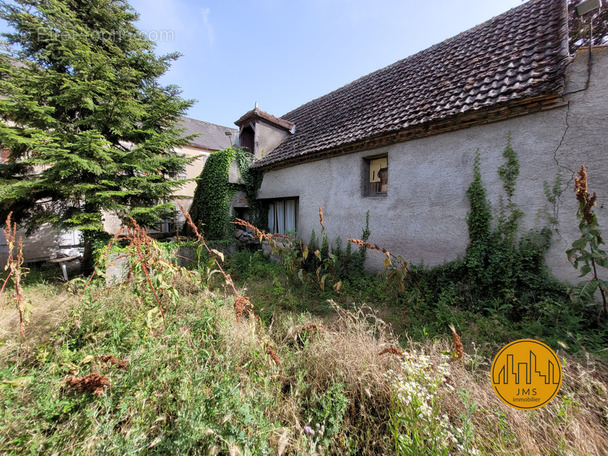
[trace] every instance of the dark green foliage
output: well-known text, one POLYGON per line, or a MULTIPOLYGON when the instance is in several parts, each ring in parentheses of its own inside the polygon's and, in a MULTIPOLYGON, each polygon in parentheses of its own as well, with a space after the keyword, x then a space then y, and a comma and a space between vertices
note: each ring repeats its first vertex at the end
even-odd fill
MULTIPOLYGON (((365 274, 365 264, 367 247, 361 246, 355 251, 352 250, 352 244, 348 241, 345 249, 342 249, 342 240, 338 238, 332 252, 336 255, 335 271, 337 276, 343 280, 356 280, 365 274)), ((366 213, 366 223, 362 231, 361 241, 367 242, 371 234, 369 227, 369 210, 366 213)))
POLYGON ((546 267, 544 256, 550 245, 552 233, 548 228, 519 233, 519 222, 523 215, 513 200, 519 169, 517 155, 510 145, 510 137, 503 154, 505 161, 498 171, 506 196, 506 205, 501 202, 499 214, 493 228, 491 222, 493 217, 481 181, 479 167, 480 155, 477 151, 474 168, 474 180, 467 193, 471 208, 468 219, 470 243, 464 262, 466 281, 475 298, 474 306, 479 310, 494 300, 498 300, 509 303, 509 318, 520 319, 526 314, 533 313, 536 301, 548 297, 555 299, 563 299, 565 290, 551 275, 546 267))
POLYGON ((555 179, 552 185, 545 181, 543 184, 544 193, 547 200, 551 205, 551 211, 545 209, 540 211, 540 214, 545 217, 551 227, 556 227, 558 220, 558 200, 562 193, 561 187, 562 185, 562 173, 560 168, 558 168, 555 179))
POLYGON ((189 212, 193 221, 205 238, 214 240, 227 239, 229 231, 229 203, 236 191, 235 185, 228 182, 230 165, 235 158, 235 149, 231 147, 214 153, 209 156, 199 177, 192 204, 189 212))
POLYGON ((178 55, 154 56, 154 46, 133 24, 139 17, 124 0, 61 1, 57 0, 0 2, 0 15, 14 30, 4 35, 10 45, 10 55, 0 54, 0 117, 0 146, 11 150, 10 163, 0 169, 0 220, 13 210, 15 220, 33 230, 45 222, 61 228, 79 228, 91 244, 94 233, 103 232, 101 210, 116 212, 123 220, 131 216, 144 225, 149 225, 166 216, 173 208, 166 200, 184 183, 175 179, 188 163, 188 159, 174 152, 175 148, 188 142, 189 138, 181 138, 177 125, 180 117, 193 102, 181 99, 175 86, 162 86, 158 81, 178 55))
MULTIPOLYGON (((242 149, 230 147, 222 151, 213 153, 207 160, 199 178, 190 210, 191 217, 205 238, 215 240, 230 239, 233 228, 229 204, 237 190, 244 190, 248 202, 252 220, 260 220, 264 213, 257 198, 257 192, 261 184, 263 176, 261 172, 249 169, 249 164, 252 156, 242 149), (229 174, 230 166, 235 160, 242 183, 237 184, 229 182, 229 174)), ((186 227, 186 232, 190 234, 189 227, 186 227)))
POLYGON ((263 180, 263 171, 256 169, 251 169, 249 166, 253 156, 242 149, 238 149, 235 157, 237 161, 238 168, 243 184, 246 199, 249 206, 249 211, 250 221, 254 226, 261 227, 267 227, 268 223, 267 219, 268 215, 264 209, 261 202, 257 198, 258 192, 263 180))
POLYGON ((586 171, 584 165, 579 172, 580 178, 575 178, 575 187, 579 206, 577 215, 580 220, 579 227, 582 236, 572 244, 572 248, 566 252, 569 259, 576 268, 580 268, 580 277, 591 276, 588 280, 583 281, 573 288, 571 294, 572 301, 579 306, 588 306, 594 304, 597 292, 601 296, 602 304, 598 318, 603 314, 608 315, 607 303, 608 291, 608 280, 604 280, 598 272, 599 268, 603 268, 603 273, 608 267, 608 253, 599 246, 605 244, 602 238, 594 208, 596 201, 596 194, 590 195, 588 191, 586 171))
POLYGON ((480 154, 477 150, 474 163, 474 178, 467 191, 467 195, 470 205, 470 211, 467 217, 467 223, 469 230, 469 238, 470 242, 468 247, 465 261, 468 268, 479 273, 483 271, 485 260, 484 256, 490 236, 492 215, 489 203, 487 199, 486 191, 482 184, 480 168, 480 154))
MULTIPOLYGON (((315 273, 320 266, 322 271, 328 272, 333 275, 336 279, 341 281, 348 280, 355 280, 363 276, 365 271, 366 247, 360 247, 357 251, 353 251, 351 243, 347 242, 346 248, 343 248, 342 239, 338 238, 332 243, 323 231, 320 246, 319 245, 315 231, 313 229, 307 249, 310 253, 304 260, 302 264, 304 270, 310 273, 315 273), (318 255, 313 254, 318 251, 318 255)), ((362 235, 361 239, 365 242, 369 239, 371 232, 369 228, 369 210, 366 214, 366 224, 362 231, 362 235)))
POLYGON ((319 439, 319 445, 332 450, 333 454, 339 453, 340 449, 334 440, 337 435, 342 431, 343 420, 349 405, 349 399, 344 393, 344 384, 340 383, 332 383, 327 390, 320 394, 316 391, 312 390, 311 405, 311 413, 313 417, 312 422, 318 425, 322 423, 324 427, 323 432, 319 439))
POLYGON ((500 215, 498 222, 497 233, 509 244, 513 243, 517 235, 519 221, 524 215, 513 201, 517 179, 519 175, 519 163, 516 154, 511 145, 511 139, 509 135, 507 146, 502 154, 505 159, 505 163, 499 167, 498 174, 503 183, 503 187, 507 198, 507 203, 505 207, 501 194, 500 215))

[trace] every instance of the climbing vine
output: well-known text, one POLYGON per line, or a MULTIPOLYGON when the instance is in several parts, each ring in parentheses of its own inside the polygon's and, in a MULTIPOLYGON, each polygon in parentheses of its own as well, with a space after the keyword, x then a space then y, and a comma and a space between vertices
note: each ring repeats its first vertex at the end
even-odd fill
POLYGON ((519 220, 524 215, 522 211, 518 209, 517 205, 513 200, 517 179, 519 175, 519 163, 516 152, 512 148, 510 134, 503 155, 505 162, 498 168, 498 174, 503 184, 503 188, 506 195, 506 206, 501 194, 500 207, 500 214, 498 220, 498 232, 507 243, 512 244, 519 228, 519 220))
MULTIPOLYGON (((263 176, 262 172, 257 170, 250 170, 251 154, 239 148, 230 148, 211 154, 207 160, 199 178, 189 213, 194 223, 206 239, 219 240, 231 238, 230 234, 233 228, 231 224, 233 218, 230 212, 229 203, 238 190, 244 190, 254 221, 257 221, 263 212, 257 199, 257 193, 261 184, 263 176), (236 161, 241 183, 229 183, 230 164, 236 161)), ((191 229, 186 226, 186 233, 190 234, 191 229)))
MULTIPOLYGON (((211 154, 207 160, 199 178, 189 213, 194 223, 207 239, 218 240, 228 238, 229 209, 229 202, 232 198, 236 190, 234 184, 229 184, 229 173, 230 165, 234 159, 236 152, 234 148, 228 148, 211 154)), ((188 234, 189 227, 186 228, 188 234)))
POLYGON ((478 149, 475 156, 473 170, 474 174, 474 178, 467 191, 467 195, 470 205, 470 211, 467 216, 467 221, 470 243, 467 252, 467 262, 470 267, 474 267, 483 260, 480 257, 483 252, 490 237, 492 214, 486 191, 482 183, 482 178, 480 168, 480 154, 478 149))
POLYGON ((244 188, 245 196, 249 206, 250 219, 255 226, 262 227, 266 227, 268 223, 267 220, 267 215, 257 197, 263 180, 263 171, 256 169, 251 169, 250 166, 253 156, 254 155, 240 148, 236 150, 235 156, 238 168, 244 188))
POLYGON ((482 182, 480 167, 481 156, 477 150, 473 168, 474 178, 466 193, 471 207, 467 219, 470 241, 464 261, 465 274, 470 287, 481 299, 479 301, 482 306, 484 301, 498 300, 504 304, 504 311, 511 313, 511 317, 520 317, 532 307, 528 301, 531 297, 546 294, 558 294, 563 291, 551 277, 545 265, 544 255, 550 246, 552 232, 549 228, 534 229, 520 234, 520 221, 524 214, 513 200, 519 172, 519 161, 509 139, 503 154, 504 162, 498 169, 498 174, 503 184, 505 197, 501 197, 498 214, 494 215, 482 182))

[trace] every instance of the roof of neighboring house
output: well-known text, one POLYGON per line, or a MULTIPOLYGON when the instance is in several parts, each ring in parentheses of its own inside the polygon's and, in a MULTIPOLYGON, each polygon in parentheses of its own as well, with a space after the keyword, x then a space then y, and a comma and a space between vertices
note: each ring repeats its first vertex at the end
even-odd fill
POLYGON ((238 129, 218 125, 186 117, 182 117, 178 127, 184 129, 183 135, 185 136, 198 133, 199 135, 192 140, 190 144, 194 146, 215 151, 216 150, 222 150, 232 145, 238 137, 238 129), (226 135, 226 132, 230 132, 233 136, 226 135))
POLYGON ((559 94, 563 87, 563 74, 568 60, 566 3, 562 0, 531 0, 526 3, 456 36, 357 80, 329 94, 314 100, 284 115, 282 119, 295 124, 297 132, 253 166, 258 167, 286 166, 300 161, 316 159, 329 154, 344 153, 402 141, 410 138, 409 132, 426 130, 417 137, 438 133, 433 126, 450 121, 452 130, 468 124, 464 119, 470 114, 478 115, 522 104, 522 100, 535 99, 540 109, 545 105, 554 102, 546 98, 546 94, 559 94))

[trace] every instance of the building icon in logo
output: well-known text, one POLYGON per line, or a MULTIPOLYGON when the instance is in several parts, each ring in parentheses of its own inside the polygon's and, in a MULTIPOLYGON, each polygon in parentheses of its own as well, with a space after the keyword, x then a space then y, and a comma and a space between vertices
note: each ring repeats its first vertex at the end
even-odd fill
POLYGON ((494 390, 501 400, 512 407, 523 410, 529 410, 539 408, 550 402, 560 389, 562 378, 562 367, 557 355, 546 345, 538 341, 530 339, 523 339, 508 344, 497 354, 492 365, 491 374, 491 379, 494 390))
POLYGON ((560 370, 556 365, 554 361, 550 359, 546 360, 547 365, 539 369, 537 356, 533 350, 529 350, 529 356, 526 362, 516 362, 514 354, 506 354, 506 361, 502 367, 498 366, 493 370, 493 383, 499 385, 501 384, 506 385, 512 382, 519 385, 523 384, 528 385, 541 383, 547 385, 551 384, 556 385, 560 384, 561 378, 559 374, 560 370))

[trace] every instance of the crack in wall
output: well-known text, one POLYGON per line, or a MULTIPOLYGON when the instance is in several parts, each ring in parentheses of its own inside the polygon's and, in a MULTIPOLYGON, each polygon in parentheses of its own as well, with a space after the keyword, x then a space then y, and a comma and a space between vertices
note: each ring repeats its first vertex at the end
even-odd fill
POLYGON ((564 144, 567 135, 570 128, 569 120, 570 110, 570 100, 566 104, 565 127, 558 145, 553 153, 553 160, 555 161, 558 171, 565 170, 570 173, 570 177, 564 186, 557 193, 553 193, 555 198, 552 204, 553 207, 552 228, 562 241, 563 238, 560 232, 558 224, 560 208, 563 205, 562 196, 566 190, 571 186, 577 173, 569 167, 559 161, 558 153, 564 144))
MULTIPOLYGON (((570 130, 569 116, 570 116, 571 101, 569 98, 566 103, 565 127, 559 143, 553 154, 553 159, 555 162, 558 170, 565 170, 570 173, 570 177, 562 189, 558 193, 554 193, 555 199, 553 202, 553 214, 552 227, 556 234, 563 240, 558 224, 560 208, 563 204, 562 200, 562 196, 566 190, 570 188, 574 181, 577 171, 572 169, 559 161, 558 154, 563 145, 569 130, 570 130)), ((592 61, 592 50, 590 45, 587 60, 587 76, 584 87, 581 89, 564 93, 563 96, 567 96, 588 90, 591 81, 593 64, 592 61)))

